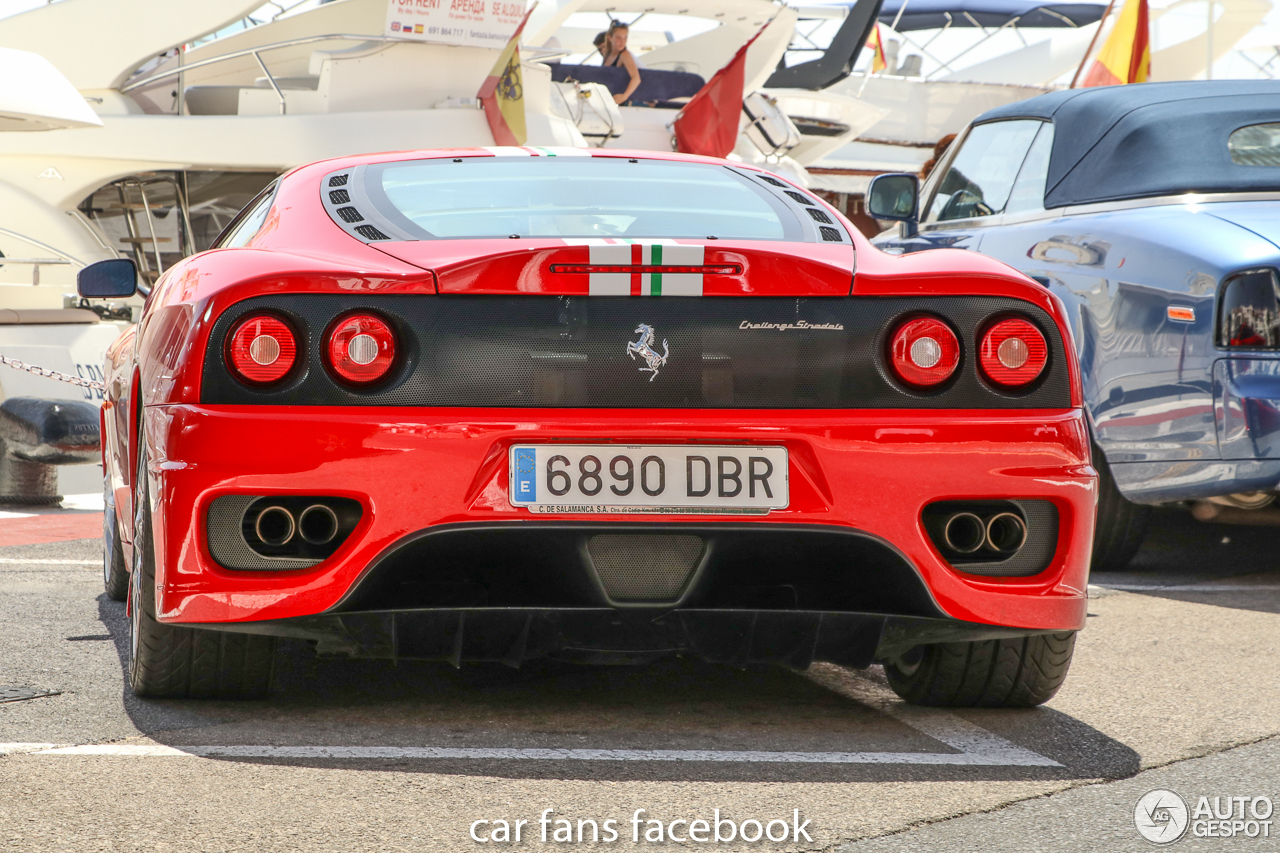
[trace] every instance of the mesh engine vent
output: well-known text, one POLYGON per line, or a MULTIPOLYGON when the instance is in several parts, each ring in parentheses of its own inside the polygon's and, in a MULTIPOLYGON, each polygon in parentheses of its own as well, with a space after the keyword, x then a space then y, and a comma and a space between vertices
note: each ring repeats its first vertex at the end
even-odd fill
POLYGON ((807 208, 807 211, 813 220, 822 223, 830 224, 833 222, 826 213, 816 208, 807 208))
POLYGON ((207 519, 207 533, 209 550, 215 561, 225 568, 245 570, 291 570, 309 567, 318 563, 320 559, 265 557, 252 550, 245 541, 242 531, 245 513, 253 502, 262 497, 257 495, 225 495, 214 500, 209 507, 207 519))
POLYGON ((391 238, 372 225, 357 226, 354 230, 368 240, 389 240, 391 238))
POLYGON ((824 241, 837 242, 843 242, 843 239, 839 231, 832 227, 822 226, 819 230, 824 241))
POLYGON ((349 193, 345 190, 334 190, 329 193, 330 202, 333 204, 346 204, 350 202, 350 198, 349 193))
POLYGON ((588 550, 595 569, 608 596, 615 601, 669 602, 677 600, 697 566, 704 551, 704 544, 701 537, 689 535, 647 535, 601 534, 588 539, 588 550))
POLYGON ((954 569, 970 574, 995 577, 1027 577, 1036 575, 1048 568, 1056 550, 1059 538, 1057 509, 1052 502, 1045 500, 1019 500, 1013 501, 1022 511, 1028 530, 1026 542, 1019 552, 1001 562, 956 563, 954 569))
POLYGON ((785 194, 795 201, 803 205, 810 206, 816 204, 813 200, 797 192, 786 189, 785 194))
POLYGON ((353 207, 340 207, 335 212, 347 223, 352 223, 364 221, 364 217, 353 207))
POLYGON ((349 175, 345 174, 343 175, 337 175, 330 178, 328 184, 329 187, 339 187, 344 186, 348 183, 349 175))
POLYGON ((778 180, 768 176, 760 175, 760 179, 772 185, 785 188, 786 184, 778 180))

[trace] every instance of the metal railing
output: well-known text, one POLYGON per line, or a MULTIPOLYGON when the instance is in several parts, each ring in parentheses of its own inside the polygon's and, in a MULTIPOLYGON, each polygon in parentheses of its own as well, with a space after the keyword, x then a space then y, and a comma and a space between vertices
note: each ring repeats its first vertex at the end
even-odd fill
POLYGON ((267 51, 320 42, 338 40, 384 43, 419 43, 414 40, 384 36, 353 34, 327 34, 297 38, 230 52, 189 64, 184 64, 180 54, 178 66, 146 77, 141 80, 130 83, 120 89, 121 94, 127 94, 132 91, 163 80, 184 75, 189 72, 203 67, 239 58, 252 57, 266 76, 267 82, 279 98, 281 115, 286 113, 286 102, 283 92, 268 69, 260 54, 267 51))
POLYGON ((0 256, 0 267, 6 264, 32 265, 32 285, 40 285, 40 267, 50 265, 71 265, 72 261, 62 258, 21 258, 0 256))
MULTIPOLYGON (((263 72, 269 85, 279 98, 281 115, 286 113, 285 95, 268 69, 261 55, 263 52, 313 43, 338 40, 362 42, 428 44, 417 40, 386 36, 339 33, 302 37, 230 52, 188 64, 184 63, 184 56, 180 53, 178 57, 178 66, 146 77, 121 87, 120 92, 124 94, 160 81, 174 77, 181 77, 191 71, 226 61, 252 56, 263 72)), ((536 60, 567 56, 567 51, 553 49, 521 47, 522 58, 536 60)), ((178 107, 180 115, 184 92, 179 85, 178 107)))
POLYGON ((53 247, 18 232, 0 227, 0 235, 8 236, 58 257, 0 257, 0 265, 7 263, 32 266, 32 285, 40 285, 39 273, 41 266, 64 265, 71 265, 81 267, 85 266, 84 262, 53 247))

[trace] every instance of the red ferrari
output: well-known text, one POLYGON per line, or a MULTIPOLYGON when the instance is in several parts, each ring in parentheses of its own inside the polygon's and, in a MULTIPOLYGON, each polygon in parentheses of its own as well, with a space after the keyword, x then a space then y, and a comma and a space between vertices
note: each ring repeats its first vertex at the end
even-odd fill
MULTIPOLYGON (((875 249, 833 208, 779 176, 731 161, 641 152, 490 148, 361 156, 306 165, 283 176, 242 212, 210 250, 175 265, 150 290, 141 322, 109 350, 102 429, 106 478, 106 591, 130 603, 133 691, 142 696, 245 697, 269 689, 276 637, 310 640, 318 654, 451 661, 636 663, 680 653, 730 665, 884 664, 890 685, 910 703, 1030 707, 1048 700, 1064 680, 1084 613, 1097 484, 1063 306, 1044 289, 1002 264, 971 253, 942 251, 894 257, 875 249)), ((81 295, 118 298, 135 290, 133 263, 120 258, 83 269, 81 295)))

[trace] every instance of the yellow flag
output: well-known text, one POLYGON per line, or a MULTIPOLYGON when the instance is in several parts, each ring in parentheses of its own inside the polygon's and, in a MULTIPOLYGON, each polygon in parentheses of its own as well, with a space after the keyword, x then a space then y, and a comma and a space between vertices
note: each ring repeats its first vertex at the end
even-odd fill
POLYGON ((523 89, 520 58, 518 48, 520 36, 532 10, 531 6, 479 90, 478 96, 482 104, 496 144, 522 146, 527 139, 527 130, 523 100, 523 89))
POLYGON ((1150 74, 1150 42, 1148 8, 1147 0, 1125 0, 1119 19, 1081 85, 1087 87, 1146 82, 1150 74))

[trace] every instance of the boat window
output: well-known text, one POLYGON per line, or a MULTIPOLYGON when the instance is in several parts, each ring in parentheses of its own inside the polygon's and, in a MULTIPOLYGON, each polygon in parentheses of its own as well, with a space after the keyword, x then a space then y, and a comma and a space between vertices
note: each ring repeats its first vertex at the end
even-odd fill
POLYGON ((217 248, 234 248, 246 246, 260 230, 269 212, 274 196, 273 187, 262 193, 230 228, 227 234, 219 239, 217 243, 217 248))
POLYGON ((967 134, 959 151, 939 183, 925 221, 930 222, 966 219, 994 215, 1004 210, 1020 167, 1042 123, 1037 120, 1014 120, 978 125, 967 134))
POLYGON ((1054 127, 1050 122, 1044 122, 1039 130, 1026 156, 1021 169, 1010 193, 1004 212, 1010 214, 1044 211, 1044 197, 1054 133, 1054 127))
POLYGON ((1233 132, 1228 139, 1228 147, 1232 161, 1237 164, 1252 166, 1280 166, 1280 123, 1266 123, 1243 127, 1233 132))
MULTIPOLYGON (((456 164, 445 160, 388 163, 372 169, 365 185, 375 196, 380 188, 391 210, 431 238, 527 237, 628 238, 719 238, 765 240, 797 239, 801 229, 793 214, 747 179, 722 166, 667 161, 588 157, 469 158, 456 164)), ((374 200, 384 210, 383 199, 374 200)))

